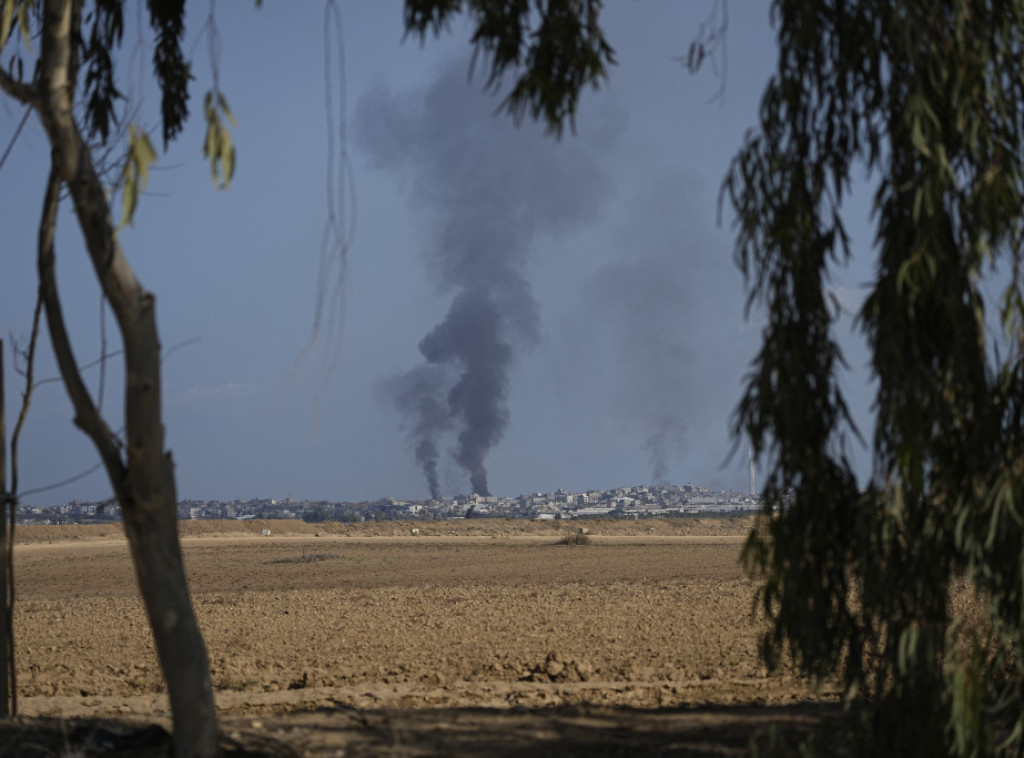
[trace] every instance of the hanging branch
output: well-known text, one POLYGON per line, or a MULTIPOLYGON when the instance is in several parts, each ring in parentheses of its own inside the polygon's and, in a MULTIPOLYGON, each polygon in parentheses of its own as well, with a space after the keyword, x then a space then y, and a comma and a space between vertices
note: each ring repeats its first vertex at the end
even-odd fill
POLYGON ((56 288, 54 253, 54 240, 57 206, 61 181, 56 168, 51 168, 44 205, 43 217, 40 225, 38 259, 40 291, 45 307, 49 330, 59 368, 75 410, 75 424, 89 436, 97 447, 111 480, 116 485, 124 481, 125 470, 117 438, 99 413, 84 383, 75 360, 64 321, 62 308, 56 288))

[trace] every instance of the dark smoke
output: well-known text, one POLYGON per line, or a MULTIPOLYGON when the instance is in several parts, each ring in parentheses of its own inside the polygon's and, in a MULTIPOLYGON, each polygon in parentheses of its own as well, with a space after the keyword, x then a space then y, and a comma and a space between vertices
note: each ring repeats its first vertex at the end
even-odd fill
POLYGON ((438 435, 453 428, 449 416, 446 397, 452 382, 450 375, 441 366, 423 365, 394 377, 382 384, 383 393, 399 410, 407 433, 413 441, 415 458, 425 474, 432 499, 438 499, 441 493, 437 469, 439 456, 438 435))
POLYGON ((659 485, 669 484, 669 454, 680 446, 683 433, 683 427, 679 420, 672 414, 666 414, 656 421, 654 430, 649 434, 644 446, 650 457, 652 469, 652 483, 659 485))
POLYGON ((467 472, 474 494, 489 495, 484 456, 498 441, 508 421, 508 413, 505 403, 508 392, 508 370, 512 361, 512 350, 502 337, 502 313, 487 292, 464 291, 457 296, 443 321, 422 340, 419 346, 420 351, 429 364, 454 364, 462 367, 462 374, 448 393, 448 410, 461 429, 454 457, 457 463, 467 472))
POLYGON ((453 293, 453 301, 444 319, 418 345, 425 363, 385 383, 385 391, 400 413, 433 497, 440 493, 437 475, 440 439, 450 432, 458 433, 453 454, 476 494, 489 495, 486 455, 501 440, 508 423, 509 375, 516 353, 538 341, 538 306, 524 272, 536 234, 562 232, 592 219, 610 185, 594 159, 595 147, 606 146, 618 130, 606 129, 602 139, 571 139, 556 144, 530 123, 517 130, 507 116, 495 115, 495 100, 466 79, 468 65, 463 61, 446 67, 435 83, 424 91, 399 96, 382 87, 363 96, 354 116, 358 143, 379 167, 410 177, 410 201, 430 225, 423 257, 440 291, 453 293))

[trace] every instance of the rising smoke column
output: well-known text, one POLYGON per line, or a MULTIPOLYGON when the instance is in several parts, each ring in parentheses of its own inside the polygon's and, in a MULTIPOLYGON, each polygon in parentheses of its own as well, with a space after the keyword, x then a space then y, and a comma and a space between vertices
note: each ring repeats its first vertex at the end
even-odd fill
POLYGON ((570 329, 560 348, 560 360, 574 364, 579 372, 593 378, 583 392, 595 393, 592 402, 603 407, 604 417, 613 420, 619 433, 642 449, 648 458, 651 483, 668 485, 672 479, 695 454, 691 426, 700 431, 708 399, 731 386, 731 373, 718 370, 720 347, 708 343, 719 330, 720 306, 713 301, 724 288, 711 285, 710 267, 703 262, 702 221, 686 211, 693 181, 687 176, 671 174, 653 176, 622 204, 628 208, 629 223, 610 232, 618 257, 581 281, 582 298, 571 317, 570 329))
POLYGON ((432 499, 437 500, 441 494, 438 473, 439 450, 437 437, 453 428, 445 398, 452 380, 444 368, 434 365, 421 365, 407 372, 397 375, 382 383, 381 388, 384 396, 395 405, 402 417, 404 429, 412 441, 415 458, 425 475, 432 499))
POLYGON ((688 412, 694 388, 693 375, 697 356, 686 344, 687 331, 694 327, 687 291, 689 287, 684 267, 678 262, 686 257, 668 247, 644 250, 627 262, 612 264, 595 276, 592 285, 597 300, 605 305, 597 318, 605 336, 618 351, 617 357, 629 370, 619 373, 614 393, 628 421, 644 437, 642 445, 649 458, 652 484, 669 485, 669 476, 687 438, 688 412))
POLYGON ((651 478, 652 484, 663 485, 670 484, 669 477, 669 455, 681 442, 684 432, 684 427, 681 421, 674 414, 666 413, 658 419, 649 422, 653 427, 649 433, 643 447, 650 457, 652 470, 651 478))
POLYGON ((428 271, 441 293, 453 296, 447 315, 418 344, 424 363, 382 385, 399 413, 433 497, 440 495, 437 471, 440 438, 451 432, 456 434, 453 457, 468 477, 474 494, 490 495, 485 459, 507 428, 509 377, 516 353, 535 344, 539 337, 538 307, 525 273, 531 246, 537 234, 565 232, 593 218, 611 186, 596 160, 618 133, 606 128, 597 138, 569 138, 557 144, 531 123, 516 129, 506 115, 495 115, 496 101, 467 80, 467 61, 450 63, 425 91, 396 95, 383 86, 362 97, 355 114, 357 142, 378 166, 409 178, 409 202, 425 221, 428 230, 423 253, 428 271))
POLYGON ((502 337, 502 314, 487 292, 465 291, 457 296, 444 320, 421 341, 419 349, 429 364, 455 364, 462 367, 461 375, 448 393, 449 412, 460 428, 455 455, 456 461, 468 475, 473 493, 489 495, 484 456, 499 440, 508 421, 508 412, 505 401, 508 393, 508 372, 512 362, 512 349, 502 337))

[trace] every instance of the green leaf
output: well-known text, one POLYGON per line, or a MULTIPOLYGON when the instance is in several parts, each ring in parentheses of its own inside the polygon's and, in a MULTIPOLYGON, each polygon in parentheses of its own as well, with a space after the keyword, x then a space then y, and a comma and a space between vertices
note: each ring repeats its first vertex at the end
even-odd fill
POLYGON ((207 92, 204 98, 204 115, 207 122, 207 128, 203 148, 203 156, 209 159, 212 181, 220 189, 228 189, 235 170, 236 160, 236 153, 230 133, 221 120, 221 113, 233 126, 237 124, 224 96, 211 90, 207 92))
POLYGON ((218 178, 217 164, 220 148, 220 141, 221 127, 218 119, 214 115, 214 118, 208 122, 206 138, 203 151, 203 156, 210 159, 211 176, 212 180, 215 185, 219 185, 218 178))
POLYGON ((233 126, 237 127, 238 124, 229 107, 226 99, 223 94, 218 92, 217 94, 218 100, 218 106, 221 111, 233 126))
POLYGON ((235 161, 235 150, 229 134, 226 130, 223 135, 225 136, 221 159, 224 179, 223 184, 224 189, 228 189, 234 173, 235 161))
POLYGON ((144 131, 135 135, 133 139, 133 150, 137 160, 137 166, 140 179, 140 188, 144 189, 148 181, 148 174, 149 166, 156 161, 156 153, 148 136, 144 131))
POLYGON ((139 193, 144 190, 148 180, 149 166, 156 161, 156 153, 148 136, 145 131, 136 129, 135 125, 129 125, 129 148, 122 176, 122 216, 115 233, 119 233, 125 226, 133 223, 134 214, 137 207, 139 193))
POLYGON ((126 165, 126 170, 122 186, 122 213, 121 220, 115 233, 119 233, 133 218, 137 202, 138 189, 133 176, 126 165))
POLYGON ((0 47, 6 44, 11 31, 14 9, 15 0, 3 0, 2 17, 0 20, 0 47))
POLYGON ((28 16, 28 10, 31 0, 22 0, 18 8, 18 21, 23 43, 25 47, 31 54, 34 50, 31 40, 31 33, 28 16))

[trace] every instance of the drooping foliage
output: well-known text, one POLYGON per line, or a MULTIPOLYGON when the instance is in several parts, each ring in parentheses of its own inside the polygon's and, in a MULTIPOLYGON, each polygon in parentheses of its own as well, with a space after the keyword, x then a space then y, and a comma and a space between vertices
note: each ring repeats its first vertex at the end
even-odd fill
POLYGON ((752 366, 733 428, 768 462, 764 525, 745 546, 749 569, 765 579, 759 601, 771 624, 762 648, 773 663, 783 651, 816 678, 838 676, 866 718, 874 749, 894 755, 1021 754, 1024 744, 1024 566, 1024 306, 1021 245, 1024 226, 1024 3, 1019 0, 775 0, 771 11, 779 42, 778 66, 763 95, 759 128, 748 135, 723 187, 737 214, 737 260, 749 283, 750 303, 766 313, 763 345, 752 366), (874 191, 875 273, 857 322, 866 339, 877 384, 870 481, 858 481, 848 454, 849 441, 857 435, 839 383, 843 360, 834 334, 838 310, 828 294, 829 275, 852 255, 842 213, 853 179, 866 174, 874 191), (983 618, 966 623, 951 611, 951 597, 973 592, 985 603, 983 618))
POLYGON ((83 34, 81 56, 85 71, 83 86, 83 95, 85 99, 85 119, 90 137, 106 141, 109 137, 111 125, 118 123, 114 105, 124 96, 116 87, 113 60, 113 51, 120 46, 123 35, 123 14, 121 0, 97 0, 87 35, 83 34))
POLYGON ((615 64, 614 51, 605 38, 600 25, 601 0, 537 0, 531 5, 529 0, 494 2, 487 0, 406 0, 405 23, 407 32, 423 38, 428 31, 438 33, 447 28, 454 16, 465 11, 471 18, 474 31, 470 41, 475 46, 474 60, 482 53, 488 70, 487 87, 497 90, 509 74, 516 80, 501 106, 518 122, 525 115, 544 123, 550 132, 560 136, 566 123, 573 127, 581 92, 587 86, 598 87, 606 77, 608 67, 615 64))
POLYGON ((188 64, 185 59, 181 47, 184 30, 185 0, 148 0, 147 4, 150 20, 156 39, 153 58, 154 70, 161 92, 162 129, 165 146, 180 132, 188 115, 188 83, 191 77, 188 64))

